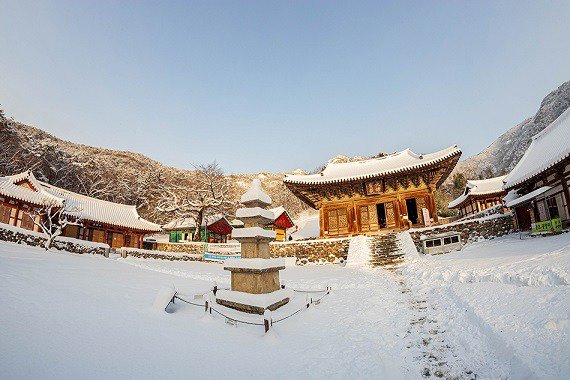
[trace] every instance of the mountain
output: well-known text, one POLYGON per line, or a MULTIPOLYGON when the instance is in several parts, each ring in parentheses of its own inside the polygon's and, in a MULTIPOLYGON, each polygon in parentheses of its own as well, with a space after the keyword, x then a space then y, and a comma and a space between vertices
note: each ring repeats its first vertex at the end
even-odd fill
MULTIPOLYGON (((195 171, 166 166, 141 154, 88 146, 65 141, 37 128, 6 119, 1 109, 0 112, 0 137, 0 175, 8 175, 31 169, 39 179, 72 191, 103 199, 137 206, 142 216, 159 223, 168 222, 158 217, 154 212, 158 196, 157 189, 166 189, 177 184, 191 183, 195 171)), ((487 178, 508 173, 520 159, 529 145, 532 137, 553 121, 570 106, 570 80, 546 96, 536 114, 507 131, 480 153, 459 163, 435 197, 442 215, 448 214, 446 204, 462 190, 462 181, 456 181, 457 175, 461 175, 465 178, 487 178)), ((307 206, 294 196, 283 184, 282 180, 286 173, 265 173, 226 175, 232 185, 232 201, 237 205, 239 198, 254 178, 259 178, 276 205, 283 205, 294 217, 307 210, 307 206)), ((331 163, 358 161, 368 158, 359 156, 351 157, 338 154, 317 169, 316 173, 331 163)), ((288 173, 305 174, 303 170, 297 169, 288 173)), ((386 153, 380 153, 372 157, 380 157, 386 153)))
MULTIPOLYGON (((9 175, 31 169, 38 179, 66 189, 97 198, 137 206, 141 216, 159 223, 167 222, 168 216, 160 216, 153 212, 159 197, 158 192, 180 184, 191 183, 196 171, 169 167, 138 153, 93 147, 62 140, 35 127, 5 119, 0 124, 0 175, 9 175)), ((285 173, 257 173, 255 174, 232 174, 226 176, 231 184, 231 201, 237 206, 240 195, 244 193, 254 178, 260 178, 266 190, 273 200, 275 205, 283 205, 293 217, 308 208, 288 190, 282 183, 285 173)), ((303 173, 297 169, 296 174, 303 173)))
POLYGON ((488 178, 506 174, 510 172, 518 162, 530 144, 532 137, 542 130, 562 114, 570 105, 570 81, 567 81, 545 97, 535 115, 526 119, 500 136, 489 146, 478 154, 458 163, 453 173, 462 173, 467 178, 474 179, 481 178, 488 178))

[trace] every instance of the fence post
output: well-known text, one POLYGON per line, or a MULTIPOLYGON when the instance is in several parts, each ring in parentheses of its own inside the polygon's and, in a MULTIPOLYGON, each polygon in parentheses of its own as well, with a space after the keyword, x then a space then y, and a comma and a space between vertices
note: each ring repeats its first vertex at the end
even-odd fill
POLYGON ((213 291, 214 297, 216 294, 218 289, 217 282, 214 282, 213 291))
MULTIPOLYGON (((310 304, 309 298, 309 294, 307 292, 306 299, 306 308, 309 308, 310 304)), ((312 304, 312 301, 311 302, 312 304)))
POLYGON ((281 289, 285 289, 285 280, 281 280, 281 289))
POLYGON ((271 311, 268 309, 267 308, 264 312, 264 325, 265 333, 267 333, 272 325, 272 320, 271 311))

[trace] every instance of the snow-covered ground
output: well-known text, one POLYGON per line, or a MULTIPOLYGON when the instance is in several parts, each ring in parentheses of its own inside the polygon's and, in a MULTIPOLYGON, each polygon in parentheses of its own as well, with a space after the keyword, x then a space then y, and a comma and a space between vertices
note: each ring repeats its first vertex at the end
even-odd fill
MULTIPOLYGON (((569 318, 568 269, 570 258, 570 234, 554 237, 520 241, 514 236, 473 244, 460 253, 423 258, 410 251, 407 263, 398 271, 352 266, 342 267, 337 265, 290 267, 281 272, 289 289, 322 289, 329 285, 334 289, 322 302, 274 326, 273 334, 264 336, 262 327, 245 325, 231 326, 220 315, 206 316, 202 308, 177 302, 172 313, 159 313, 151 306, 161 287, 173 285, 188 298, 207 291, 215 281, 221 288, 229 286, 229 275, 220 264, 137 259, 106 259, 98 256, 69 254, 0 242, 0 378, 61 378, 78 377, 101 378, 253 378, 419 378, 423 375, 468 378, 569 378, 569 318)), ((275 319, 292 312, 305 301, 305 295, 299 293, 290 303, 274 314, 275 319)), ((236 318, 257 321, 256 317, 243 317, 234 312, 236 318)))

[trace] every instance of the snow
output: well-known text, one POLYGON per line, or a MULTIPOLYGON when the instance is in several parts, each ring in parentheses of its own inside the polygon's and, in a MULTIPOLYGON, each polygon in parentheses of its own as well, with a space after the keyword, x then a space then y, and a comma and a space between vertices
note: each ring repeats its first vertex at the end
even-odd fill
POLYGON ((359 235, 350 239, 347 261, 347 267, 354 267, 370 265, 369 264, 371 252, 369 238, 363 235, 359 235))
POLYGON ((285 267, 285 262, 283 259, 279 258, 264 259, 264 258, 241 258, 237 259, 229 259, 225 260, 224 265, 224 269, 230 268, 247 269, 263 270, 273 268, 278 268, 285 267))
MULTIPOLYGON (((326 266, 289 266, 280 273, 288 289, 333 289, 319 305, 303 308, 307 298, 318 298, 319 294, 294 293, 289 303, 271 314, 274 321, 301 310, 298 314, 272 326, 272 336, 264 336, 263 327, 240 324, 236 327, 224 323, 224 317, 204 313, 204 309, 177 301, 164 312, 157 312, 152 306, 161 288, 174 286, 180 297, 202 304, 204 299, 194 299, 194 294, 207 299, 215 281, 222 290, 229 287, 229 278, 221 265, 209 263, 142 259, 133 257, 109 259, 99 256, 49 252, 29 246, 0 242, 0 366, 3 378, 230 378, 364 378, 417 379, 427 371, 434 377, 441 373, 444 378, 526 378, 557 379, 570 378, 570 362, 566 359, 570 346, 570 295, 568 291, 570 262, 570 234, 520 240, 517 234, 472 244, 459 252, 435 256, 418 255, 408 233, 400 233, 397 238, 407 260, 400 270, 388 271, 381 268, 326 266)), ((261 323, 263 317, 245 314, 213 304, 232 319, 261 323)), ((166 294, 159 304, 166 303, 166 294)))
POLYGON ((252 207, 250 208, 241 208, 237 209, 236 214, 236 218, 248 218, 261 217, 269 221, 273 221, 275 218, 273 211, 264 209, 260 207, 252 207))
POLYGON ((306 175, 288 175, 282 180, 286 183, 313 184, 321 184, 363 179, 379 176, 388 175, 408 170, 412 170, 439 163, 453 157, 461 154, 461 150, 456 146, 452 146, 440 151, 429 154, 418 154, 408 149, 387 156, 359 161, 338 163, 329 163, 321 173, 306 175))
POLYGON ((507 207, 511 208, 529 201, 551 189, 551 186, 543 186, 523 196, 519 196, 511 192, 509 192, 510 195, 506 204, 507 207))
POLYGON ((247 238, 270 239, 275 239, 276 235, 276 232, 271 230, 267 230, 263 228, 259 227, 246 227, 244 228, 232 229, 232 238, 247 238))
POLYGON ((163 286, 159 291, 157 295, 153 304, 153 309, 160 312, 164 312, 168 306, 171 302, 173 298, 176 293, 174 286, 163 286))
POLYGON ((252 182, 248 191, 241 196, 240 201, 243 205, 251 202, 260 202, 269 206, 272 202, 271 198, 262 190, 261 181, 256 178, 252 182))
POLYGON ((311 215, 303 219, 298 220, 294 223, 299 227, 296 232, 292 232, 290 236, 292 236, 294 240, 308 239, 312 239, 316 238, 320 236, 320 231, 319 214, 311 215))
POLYGON ((293 298, 293 292, 288 289, 281 289, 270 293, 262 294, 255 294, 235 291, 227 290, 221 290, 217 292, 216 297, 218 299, 262 308, 266 308, 286 298, 293 298))
POLYGON ((510 189, 537 175, 570 156, 570 107, 560 115, 557 119, 544 129, 533 137, 530 145, 521 159, 505 179, 505 188, 510 189))

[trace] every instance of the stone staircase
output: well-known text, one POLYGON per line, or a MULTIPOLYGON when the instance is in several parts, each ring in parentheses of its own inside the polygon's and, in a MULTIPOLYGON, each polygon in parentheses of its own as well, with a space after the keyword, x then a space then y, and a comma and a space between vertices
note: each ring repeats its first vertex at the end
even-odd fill
POLYGON ((374 267, 384 267, 387 269, 394 269, 400 265, 404 260, 404 254, 401 250, 398 241, 397 233, 393 232, 389 232, 381 234, 375 236, 371 236, 369 241, 371 254, 370 257, 370 264, 374 267))

